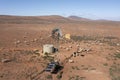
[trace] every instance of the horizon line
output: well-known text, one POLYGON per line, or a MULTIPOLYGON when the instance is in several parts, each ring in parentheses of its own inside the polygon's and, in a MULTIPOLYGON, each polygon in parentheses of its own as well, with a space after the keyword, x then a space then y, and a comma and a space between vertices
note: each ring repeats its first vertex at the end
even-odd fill
POLYGON ((112 21, 120 21, 120 20, 115 20, 102 18, 94 19, 86 17, 75 15, 70 15, 68 16, 56 14, 44 15, 24 15, 12 14, 0 14, 0 16, 10 16, 23 17, 40 17, 44 16, 42 17, 47 16, 60 16, 65 18, 69 18, 71 16, 79 17, 80 18, 84 18, 92 20, 99 20, 112 21))

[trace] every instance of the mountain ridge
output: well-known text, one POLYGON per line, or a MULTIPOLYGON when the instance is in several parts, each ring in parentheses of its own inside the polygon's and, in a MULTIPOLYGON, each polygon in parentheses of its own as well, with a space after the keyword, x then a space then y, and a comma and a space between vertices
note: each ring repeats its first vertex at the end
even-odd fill
POLYGON ((90 19, 76 16, 71 16, 65 17, 58 15, 52 15, 38 16, 24 16, 10 15, 0 15, 0 23, 15 23, 20 24, 21 23, 26 24, 24 23, 30 24, 28 23, 33 24, 39 24, 48 23, 46 24, 53 23, 70 23, 74 22, 72 23, 79 22, 77 23, 82 22, 120 22, 120 21, 104 20, 106 19, 102 20, 104 19, 94 20, 90 19))

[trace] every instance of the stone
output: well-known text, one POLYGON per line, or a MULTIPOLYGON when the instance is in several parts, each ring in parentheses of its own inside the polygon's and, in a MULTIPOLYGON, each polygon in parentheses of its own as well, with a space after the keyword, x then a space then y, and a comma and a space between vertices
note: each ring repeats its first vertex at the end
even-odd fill
POLYGON ((118 43, 115 45, 120 46, 120 44, 118 43))
POLYGON ((36 42, 38 39, 35 38, 34 41, 36 42))
POLYGON ((18 44, 22 42, 20 41, 19 39, 17 42, 18 44))
POLYGON ((118 53, 120 52, 119 50, 118 50, 115 51, 118 53))
POLYGON ((65 49, 68 51, 71 49, 67 48, 65 49))
POLYGON ((34 49, 33 52, 39 54, 42 52, 37 49, 34 49))
POLYGON ((69 48, 72 48, 72 46, 69 46, 69 48))
POLYGON ((4 63, 11 62, 13 60, 9 59, 2 59, 1 62, 4 63))
POLYGON ((83 49, 81 48, 79 48, 77 52, 80 52, 78 53, 83 52, 83 49))
POLYGON ((68 61, 69 63, 73 63, 74 61, 70 59, 68 61))
POLYGON ((64 47, 60 46, 60 50, 61 49, 64 47))
POLYGON ((75 45, 78 47, 80 47, 80 45, 75 45))
POLYGON ((24 41, 24 43, 27 43, 27 41, 24 41))

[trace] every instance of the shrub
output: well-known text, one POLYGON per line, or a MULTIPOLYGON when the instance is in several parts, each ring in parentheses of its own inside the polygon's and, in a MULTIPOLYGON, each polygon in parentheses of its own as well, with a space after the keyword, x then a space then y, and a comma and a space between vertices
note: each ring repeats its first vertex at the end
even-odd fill
POLYGON ((52 79, 52 75, 47 75, 46 78, 48 79, 52 79))
POLYGON ((105 66, 108 66, 108 64, 106 63, 102 64, 105 66))
POLYGON ((120 53, 116 53, 114 57, 119 58, 120 60, 120 53))

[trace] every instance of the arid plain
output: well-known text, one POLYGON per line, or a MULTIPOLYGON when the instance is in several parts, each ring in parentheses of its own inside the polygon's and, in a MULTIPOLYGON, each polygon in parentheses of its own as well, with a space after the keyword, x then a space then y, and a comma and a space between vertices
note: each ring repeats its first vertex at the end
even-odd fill
POLYGON ((119 21, 97 20, 91 20, 83 18, 76 18, 75 16, 67 17, 63 17, 55 15, 51 16, 7 16, 4 15, 0 16, 0 80, 120 80, 120 23, 119 21), (43 57, 42 55, 43 49, 42 49, 44 44, 53 44, 56 46, 57 42, 50 36, 51 32, 54 28, 58 28, 61 29, 63 36, 66 34, 70 34, 70 39, 66 39, 64 38, 60 39, 59 46, 59 52, 52 54, 56 54, 55 59, 59 59, 61 61, 59 62, 63 64, 63 69, 58 72, 59 73, 54 74, 48 73, 50 72, 45 72, 41 73, 42 69, 43 71, 47 65, 50 61, 50 57, 43 57), (79 55, 75 57, 72 57, 68 60, 67 60, 72 53, 77 51, 78 47, 82 50, 81 51, 79 55), (72 64, 69 60, 73 60, 72 64))

